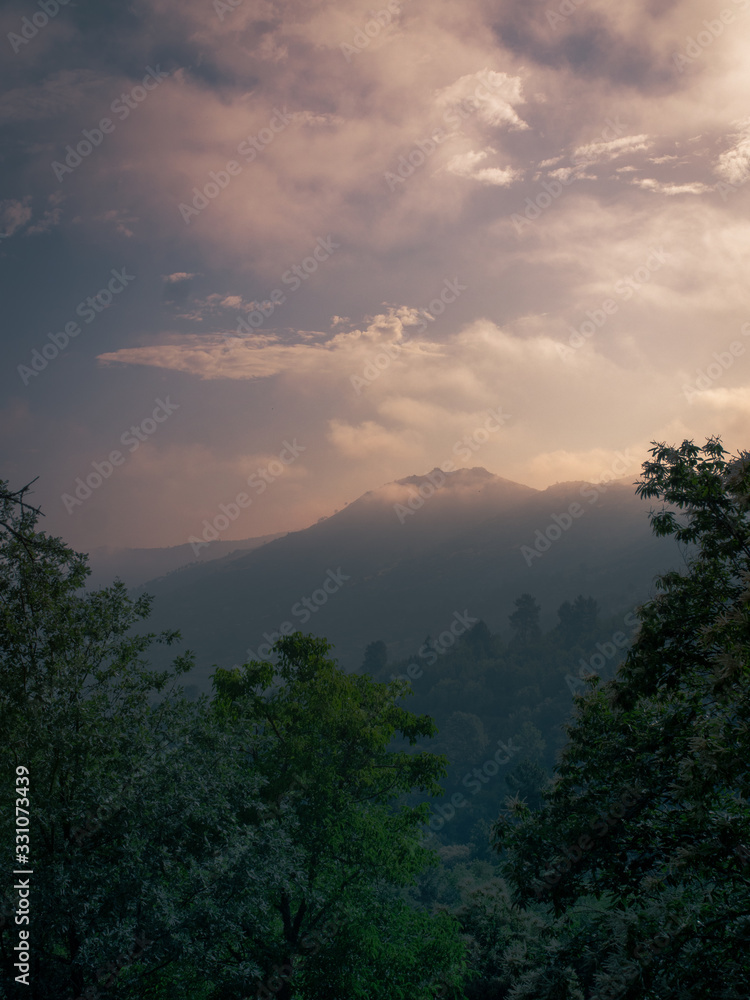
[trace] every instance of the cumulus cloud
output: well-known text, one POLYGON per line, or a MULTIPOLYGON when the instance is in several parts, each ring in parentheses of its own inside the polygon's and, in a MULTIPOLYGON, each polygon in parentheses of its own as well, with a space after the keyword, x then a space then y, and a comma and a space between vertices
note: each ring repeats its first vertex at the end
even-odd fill
POLYGON ((447 162, 447 170, 459 176, 476 180, 486 184, 508 187, 523 176, 523 171, 508 167, 504 168, 478 166, 486 160, 490 152, 496 152, 493 150, 472 151, 454 156, 447 162))
POLYGON ((716 172, 719 177, 731 184, 743 184, 750 175, 750 117, 737 123, 737 129, 732 136, 732 145, 720 155, 716 167, 716 172))
POLYGON ((463 76, 450 85, 439 90, 434 97, 437 108, 462 111, 468 114, 474 113, 479 120, 491 126, 506 126, 515 130, 524 130, 530 127, 518 114, 514 106, 524 103, 521 77, 486 69, 463 76))

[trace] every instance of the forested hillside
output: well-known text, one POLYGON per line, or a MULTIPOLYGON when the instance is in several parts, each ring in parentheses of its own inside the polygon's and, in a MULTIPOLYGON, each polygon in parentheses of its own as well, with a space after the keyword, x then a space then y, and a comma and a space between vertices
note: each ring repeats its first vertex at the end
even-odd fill
POLYGON ((273 660, 216 667, 210 695, 187 699, 180 684, 193 665, 176 632, 142 633, 152 600, 130 597, 122 584, 86 592, 87 558, 40 531, 31 493, 0 483, 0 761, 5 799, 0 830, 4 862, 0 926, 1 996, 37 1000, 251 1000, 365 1000, 628 1000, 737 999, 750 995, 750 772, 750 453, 729 456, 715 438, 703 445, 654 446, 637 491, 660 505, 651 515, 651 529, 689 547, 686 569, 660 577, 654 598, 620 617, 602 617, 595 596, 575 593, 557 607, 553 627, 541 629, 541 608, 532 593, 519 593, 509 614, 509 641, 461 609, 443 633, 425 639, 410 657, 389 663, 385 639, 371 641, 360 672, 343 671, 326 639, 296 632, 275 642, 273 660), (149 658, 160 643, 175 652, 170 669, 154 669, 149 658))
POLYGON ((161 628, 180 627, 186 643, 197 654, 193 682, 209 692, 209 674, 217 663, 237 664, 248 658, 263 659, 283 628, 325 635, 335 646, 337 658, 346 669, 357 670, 370 640, 385 640, 391 659, 416 653, 429 631, 438 635, 453 624, 456 612, 484 620, 493 632, 507 636, 515 599, 524 592, 532 593, 541 606, 541 626, 546 630, 557 624, 556 608, 580 594, 594 595, 604 616, 623 615, 649 596, 655 574, 683 566, 685 553, 670 539, 655 537, 648 528, 648 503, 634 493, 633 485, 614 481, 600 483, 570 482, 537 491, 478 468, 412 477, 370 491, 333 516, 249 552, 183 568, 141 588, 156 597, 153 620, 161 628))
POLYGON ((446 794, 433 806, 438 814, 431 823, 440 843, 470 844, 479 856, 486 856, 490 826, 497 814, 498 800, 519 790, 532 803, 539 804, 541 787, 551 773, 566 739, 564 724, 570 720, 575 696, 587 692, 589 678, 611 679, 624 656, 639 622, 634 612, 602 620, 595 598, 579 595, 557 608, 557 624, 544 634, 540 626, 540 607, 531 594, 518 596, 513 613, 508 617, 513 636, 508 643, 490 632, 485 623, 457 612, 450 628, 435 637, 428 637, 411 658, 388 664, 384 642, 378 640, 368 646, 362 669, 381 682, 399 679, 409 682, 412 694, 407 703, 410 709, 428 714, 437 722, 439 734, 429 747, 448 756, 449 764, 445 782, 446 794), (460 807, 451 806, 451 797, 459 795, 460 807))

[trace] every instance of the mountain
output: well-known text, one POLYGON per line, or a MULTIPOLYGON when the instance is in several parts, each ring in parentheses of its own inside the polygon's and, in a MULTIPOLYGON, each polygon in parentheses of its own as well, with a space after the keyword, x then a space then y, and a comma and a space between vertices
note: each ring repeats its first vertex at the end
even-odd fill
POLYGON ((542 625, 552 626, 560 603, 581 593, 595 597, 605 614, 624 612, 651 595, 654 575, 685 564, 673 538, 655 538, 648 521, 649 503, 635 496, 632 483, 613 482, 603 486, 573 481, 538 490, 492 475, 481 467, 409 477, 368 492, 340 512, 304 530, 287 534, 251 551, 203 564, 193 564, 143 587, 157 598, 149 628, 179 628, 185 645, 198 655, 194 683, 205 687, 213 665, 229 666, 266 655, 264 647, 285 629, 325 636, 335 645, 334 655, 349 669, 359 668, 367 642, 382 638, 392 660, 415 652, 428 634, 435 636, 450 627, 456 614, 484 620, 493 632, 506 632, 516 596, 528 591, 542 604, 542 625))
POLYGON ((225 541, 217 540, 200 549, 197 556, 190 544, 186 544, 163 548, 146 548, 132 549, 112 547, 101 547, 93 549, 89 554, 89 562, 92 572, 87 583, 89 590, 111 584, 117 577, 130 588, 138 587, 146 581, 167 574, 193 562, 201 564, 223 557, 234 557, 239 553, 249 551, 281 536, 283 532, 239 541, 225 541))

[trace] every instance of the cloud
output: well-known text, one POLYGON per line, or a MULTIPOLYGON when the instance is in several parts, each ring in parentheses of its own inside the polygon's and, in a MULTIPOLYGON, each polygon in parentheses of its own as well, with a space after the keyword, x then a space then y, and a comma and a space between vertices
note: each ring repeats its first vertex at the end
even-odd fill
POLYGON ((572 162, 577 165, 586 166, 609 162, 624 154, 642 151, 647 149, 652 141, 648 135, 636 135, 632 136, 626 136, 609 141, 601 141, 579 146, 575 149, 572 155, 572 162))
POLYGON ((436 107, 443 110, 463 110, 467 113, 474 113, 479 120, 491 126, 507 126, 515 130, 524 130, 529 128, 528 124, 519 116, 515 109, 515 105, 524 103, 521 77, 485 69, 472 74, 466 74, 450 85, 439 90, 435 96, 436 107))
MULTIPOLYGON (((150 386, 185 393, 182 414, 132 467, 144 473, 122 496, 145 505, 128 522, 131 541, 148 530, 151 541, 183 541, 193 526, 178 522, 181 493, 206 479, 197 523, 243 487, 233 481, 248 455, 274 454, 287 434, 303 434, 311 473, 297 496, 291 476, 247 534, 302 526, 381 482, 440 464, 460 437, 481 426, 487 410, 503 406, 513 421, 484 445, 474 462, 521 481, 593 477, 615 451, 671 435, 696 436, 725 427, 745 435, 743 390, 689 407, 680 387, 729 345, 748 316, 745 265, 750 250, 744 192, 726 201, 706 195, 717 178, 742 182, 750 173, 749 66, 740 18, 684 74, 677 73, 671 56, 703 28, 700 0, 564 4, 571 15, 551 25, 562 0, 540 7, 525 0, 447 0, 440 4, 404 3, 378 36, 346 59, 342 49, 373 15, 350 1, 245 0, 221 20, 209 0, 135 0, 112 19, 60 15, 72 44, 52 44, 54 25, 6 65, 1 120, 10 125, 3 223, 17 238, 2 241, 2 252, 21 267, 24 244, 17 236, 55 230, 55 253, 78 270, 31 269, 16 312, 20 319, 8 363, 10 375, 79 298, 99 287, 91 263, 138 269, 133 297, 108 309, 100 340, 81 338, 39 378, 63 386, 87 430, 86 448, 72 457, 74 437, 59 430, 63 396, 37 393, 32 407, 41 430, 16 467, 65 465, 69 480, 114 447, 131 418, 127 405, 150 386), (119 94, 132 88, 160 58, 171 76, 58 185, 49 163, 100 121, 119 94), (236 335, 238 321, 263 305, 328 232, 341 247, 249 335, 236 335), (233 159, 242 169, 187 223, 178 206, 194 198, 233 159), (438 315, 426 317, 444 282, 456 277, 467 289, 438 315), (385 173, 419 160, 423 160, 392 191, 385 173), (581 328, 590 331, 568 358, 559 352, 581 328), (535 218, 519 234, 511 219, 530 207, 535 218), (670 259, 651 273, 645 263, 662 247, 670 259), (618 309, 596 324, 608 299, 618 309), (428 142, 440 127, 446 140, 428 142)), ((92 521, 91 534, 109 540, 125 507, 112 478, 110 520, 92 521)), ((86 537, 88 512, 74 528, 86 537)), ((721 385, 740 377, 738 364, 721 385)))
POLYGON ((4 236, 8 237, 18 230, 25 226, 32 217, 31 196, 26 196, 22 199, 7 199, 0 202, 0 227, 4 236))
POLYGON ((714 187, 701 182, 675 183, 662 182, 652 178, 636 178, 631 182, 643 189, 668 196, 672 196, 684 194, 693 194, 697 195, 711 192, 714 187))
POLYGON ((33 215, 33 198, 29 194, 21 199, 7 199, 0 202, 0 229, 5 237, 11 236, 14 232, 25 229, 24 236, 32 236, 46 233, 60 224, 62 216, 61 204, 64 199, 63 193, 58 191, 47 197, 48 208, 30 225, 33 215))
POLYGON ((329 423, 329 439, 335 448, 347 459, 366 460, 379 456, 387 456, 391 458, 407 458, 418 460, 420 440, 417 434, 412 430, 394 432, 373 421, 365 421, 357 426, 337 419, 332 419, 329 423))
POLYGON ((547 484, 555 482, 585 481, 593 483, 607 482, 627 476, 634 479, 641 473, 641 464, 648 447, 648 440, 636 444, 630 443, 625 450, 596 447, 581 451, 562 449, 540 453, 526 464, 526 479, 547 484))
POLYGON ((607 0, 586 0, 585 4, 574 7, 556 1, 543 9, 524 0, 506 0, 501 6, 493 9, 493 31, 503 45, 520 58, 533 60, 536 65, 555 72, 558 78, 570 77, 590 85, 591 80, 601 81, 603 90, 622 88, 635 93, 661 92, 673 84, 677 74, 670 62, 670 56, 685 20, 685 10, 663 10, 661 4, 621 4, 614 6, 607 0))
POLYGON ((124 210, 118 209, 110 209, 93 217, 94 221, 98 221, 113 224, 117 233, 128 238, 132 238, 135 230, 130 227, 139 221, 137 217, 124 210))
POLYGON ((194 273, 176 272, 169 275, 163 276, 163 280, 168 284, 174 284, 188 281, 198 276, 194 273))
POLYGON ((421 354, 436 350, 431 344, 419 341, 404 343, 407 328, 421 322, 415 309, 390 307, 387 312, 370 318, 369 325, 361 329, 340 332, 334 336, 319 332, 300 332, 301 342, 289 343, 277 332, 256 333, 252 338, 240 337, 233 328, 221 333, 182 336, 174 333, 164 334, 164 343, 101 354, 97 359, 104 364, 121 364, 151 366, 189 373, 204 379, 252 380, 287 373, 322 373, 336 370, 338 374, 350 369, 354 373, 365 366, 373 354, 373 349, 388 344, 396 345, 398 355, 421 354))
POLYGON ((742 417, 746 419, 750 414, 750 385, 734 387, 708 388, 693 396, 693 403, 697 403, 733 417, 742 417))
POLYGON ((446 167, 448 171, 458 176, 473 179, 486 184, 508 187, 523 176, 523 171, 511 168, 478 167, 487 157, 489 152, 496 152, 493 150, 474 151, 456 155, 449 160, 446 167))
POLYGON ((69 70, 63 69, 49 74, 44 80, 6 91, 0 102, 0 124, 21 123, 63 117, 68 113, 85 104, 93 97, 98 96, 102 86, 102 75, 96 71, 83 69, 69 70))
POLYGON ((732 136, 733 145, 721 154, 715 168, 716 174, 724 180, 731 184, 741 184, 745 182, 750 174, 750 118, 747 118, 737 123, 737 129, 732 136))

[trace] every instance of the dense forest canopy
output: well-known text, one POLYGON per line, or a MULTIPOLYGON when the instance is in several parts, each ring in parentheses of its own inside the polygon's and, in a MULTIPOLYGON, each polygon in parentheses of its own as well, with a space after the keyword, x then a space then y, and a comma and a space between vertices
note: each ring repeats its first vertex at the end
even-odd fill
POLYGON ((660 577, 654 599, 618 619, 602 619, 595 595, 573 594, 558 607, 555 627, 543 633, 535 595, 523 592, 507 612, 513 638, 506 642, 480 622, 464 622, 450 643, 428 636, 411 658, 390 664, 384 637, 369 643, 360 674, 340 670, 325 639, 297 632, 275 643, 275 660, 214 669, 212 695, 188 699, 181 686, 192 665, 190 653, 178 653, 166 671, 148 666, 156 644, 180 648, 178 633, 138 634, 152 601, 130 596, 121 583, 86 592, 87 558, 43 532, 28 489, 0 491, 0 757, 5 801, 0 830, 4 864, 0 926, 0 996, 50 1000, 244 1000, 257 997, 302 1000, 466 998, 470 1000, 662 1000, 711 996, 725 1000, 750 996, 750 775, 750 454, 729 455, 713 437, 704 446, 655 444, 636 491, 662 505, 650 515, 653 530, 686 544, 685 570, 660 577))

